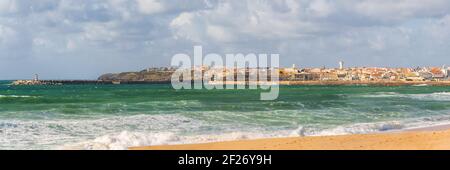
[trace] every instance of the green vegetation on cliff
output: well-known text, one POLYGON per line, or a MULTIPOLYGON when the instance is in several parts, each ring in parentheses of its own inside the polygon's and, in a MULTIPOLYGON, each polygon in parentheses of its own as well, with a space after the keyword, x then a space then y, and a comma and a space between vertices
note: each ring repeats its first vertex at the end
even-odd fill
POLYGON ((174 69, 168 68, 151 68, 153 69, 148 69, 137 72, 131 72, 113 73, 109 73, 102 75, 98 78, 98 80, 107 81, 170 81, 172 73, 174 72, 174 69))

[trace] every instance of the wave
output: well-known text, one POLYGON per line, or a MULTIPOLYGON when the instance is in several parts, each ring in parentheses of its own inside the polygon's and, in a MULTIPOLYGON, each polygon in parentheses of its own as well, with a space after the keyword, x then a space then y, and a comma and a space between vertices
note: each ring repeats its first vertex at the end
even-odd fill
POLYGON ((200 120, 188 117, 182 114, 162 114, 158 115, 109 116, 99 115, 103 118, 69 119, 56 119, 22 120, 18 119, 10 120, 6 119, 0 120, 0 149, 54 149, 119 150, 126 149, 133 146, 145 146, 158 145, 203 143, 236 140, 283 137, 318 136, 375 133, 394 131, 400 131, 409 129, 434 126, 446 124, 450 124, 450 115, 432 116, 399 120, 368 123, 351 123, 339 125, 319 124, 287 125, 283 127, 267 127, 263 124, 257 124, 247 125, 240 123, 219 123, 210 119, 200 120))
POLYGON ((374 98, 394 97, 411 98, 411 99, 422 100, 444 101, 450 101, 450 92, 439 92, 424 94, 403 94, 395 92, 378 92, 376 93, 369 94, 365 95, 361 95, 361 97, 374 98))
POLYGON ((64 146, 59 149, 72 150, 125 150, 129 147, 138 146, 163 145, 168 144, 175 143, 179 140, 174 133, 158 133, 148 134, 137 132, 133 132, 123 131, 122 133, 110 135, 106 135, 96 138, 93 140, 79 143, 65 146, 64 146))
POLYGON ((205 143, 210 142, 229 141, 249 139, 269 138, 278 137, 283 137, 282 134, 286 134, 287 131, 283 133, 274 133, 269 134, 252 132, 235 132, 219 134, 199 135, 193 135, 189 136, 183 135, 178 135, 174 133, 148 133, 136 132, 122 131, 122 132, 115 134, 106 135, 90 140, 74 144, 65 145, 57 149, 72 150, 125 150, 130 147, 141 146, 168 145, 179 144, 184 144, 205 143))
POLYGON ((38 96, 34 96, 22 95, 0 95, 0 98, 35 98, 38 96))
POLYGON ((398 121, 388 121, 390 122, 369 123, 362 123, 344 126, 338 126, 334 128, 320 130, 316 130, 310 131, 308 135, 306 136, 327 136, 338 135, 359 134, 376 133, 381 132, 397 130, 401 130, 405 128, 407 126, 403 123, 398 121))
POLYGON ((359 134, 376 133, 394 131, 401 131, 405 130, 421 128, 438 126, 443 125, 450 125, 450 115, 443 115, 441 116, 425 117, 410 119, 399 121, 392 121, 369 123, 359 123, 347 125, 343 125, 331 128, 324 129, 310 128, 301 127, 301 128, 295 130, 292 134, 301 134, 298 136, 327 136, 340 135, 359 134), (301 129, 301 133, 297 132, 301 129))
POLYGON ((368 94, 360 95, 357 97, 375 98, 392 97, 400 97, 402 94, 395 92, 377 92, 368 94))
POLYGON ((433 100, 446 101, 450 101, 450 92, 436 92, 438 93, 427 94, 423 94, 411 95, 412 98, 423 100, 433 100))
POLYGON ((413 85, 411 86, 418 87, 431 86, 428 84, 416 84, 418 85, 413 85))
POLYGON ((293 130, 258 131, 238 131, 226 133, 214 134, 188 135, 184 134, 163 132, 159 133, 149 133, 122 131, 123 132, 98 137, 94 139, 70 145, 66 145, 58 149, 75 149, 100 150, 107 149, 120 150, 135 146, 169 145, 172 144, 188 144, 226 141, 267 138, 284 137, 324 136, 344 135, 355 134, 380 133, 384 132, 399 131, 417 128, 450 124, 450 116, 439 116, 437 117, 427 117, 402 121, 391 121, 371 123, 361 123, 338 126, 330 128, 323 128, 308 126, 300 126, 293 130))
MULTIPOLYGON (((195 131, 204 126, 203 122, 192 119, 179 115, 145 115, 123 116, 110 116, 102 118, 94 118, 90 117, 86 119, 40 119, 36 120, 6 119, 0 119, 0 149, 54 149, 55 146, 60 146, 69 143, 74 143, 94 139, 99 136, 108 136, 108 134, 115 134, 122 131, 138 131, 132 133, 149 132, 164 132, 171 133, 171 131, 178 132, 182 132, 191 130, 195 131)), ((102 142, 109 138, 111 143, 115 141, 120 143, 125 138, 113 138, 111 136, 98 139, 97 142, 102 142)), ((133 141, 147 140, 147 143, 153 144, 149 138, 140 139, 136 137, 135 139, 130 137, 129 143, 122 143, 122 145, 131 145, 133 141)))

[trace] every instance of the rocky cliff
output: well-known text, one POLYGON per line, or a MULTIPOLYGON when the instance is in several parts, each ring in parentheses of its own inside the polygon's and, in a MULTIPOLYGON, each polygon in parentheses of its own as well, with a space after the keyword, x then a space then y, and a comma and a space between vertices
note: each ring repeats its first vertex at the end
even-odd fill
POLYGON ((114 73, 110 73, 102 75, 98 78, 98 80, 107 81, 142 81, 155 82, 170 81, 172 73, 175 71, 172 69, 160 68, 162 69, 150 69, 144 70, 137 72, 130 72, 114 73))

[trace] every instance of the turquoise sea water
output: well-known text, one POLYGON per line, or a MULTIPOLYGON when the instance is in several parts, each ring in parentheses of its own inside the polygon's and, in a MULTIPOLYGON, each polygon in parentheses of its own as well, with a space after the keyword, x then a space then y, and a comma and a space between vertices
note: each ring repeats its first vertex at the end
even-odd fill
POLYGON ((390 87, 347 86, 281 86, 278 101, 259 101, 260 90, 175 90, 169 85, 74 85, 52 86, 10 86, 8 81, 0 81, 0 149, 124 149, 129 146, 207 142, 239 139, 290 136, 330 135, 379 132, 450 123, 450 87, 412 86, 390 87))

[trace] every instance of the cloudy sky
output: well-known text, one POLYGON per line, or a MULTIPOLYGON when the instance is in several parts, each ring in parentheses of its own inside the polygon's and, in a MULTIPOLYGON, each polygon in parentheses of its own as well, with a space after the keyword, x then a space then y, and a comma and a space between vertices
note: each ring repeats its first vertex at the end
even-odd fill
POLYGON ((450 1, 446 0, 298 0, 234 0, 228 1, 206 0, 35 0, 0 0, 0 79, 30 79, 34 73, 39 73, 43 79, 93 79, 102 73, 138 70, 148 67, 168 66, 173 55, 180 52, 191 53, 193 45, 203 45, 204 53, 213 52, 221 54, 230 53, 279 53, 281 66, 289 66, 293 63, 302 67, 324 66, 335 67, 340 59, 350 66, 417 66, 450 64, 450 1))

